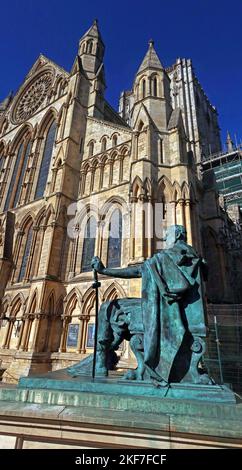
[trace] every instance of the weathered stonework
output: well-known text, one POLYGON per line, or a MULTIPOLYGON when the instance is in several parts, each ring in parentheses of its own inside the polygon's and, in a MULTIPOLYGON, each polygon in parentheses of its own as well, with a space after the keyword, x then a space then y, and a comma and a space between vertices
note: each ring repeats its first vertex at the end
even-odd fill
MULTIPOLYGON (((15 97, 10 97, 0 105, 0 290, 2 318, 0 332, 0 356, 4 382, 16 382, 19 376, 59 369, 71 365, 92 352, 89 325, 94 324, 94 292, 92 288, 92 272, 82 272, 84 233, 88 218, 92 215, 96 218, 95 252, 106 264, 108 257, 109 227, 113 211, 122 208, 123 234, 121 253, 121 266, 139 263, 162 247, 162 241, 151 233, 145 233, 145 226, 153 227, 158 225, 163 230, 171 224, 181 224, 186 227, 189 241, 215 268, 220 283, 212 279, 207 289, 209 301, 230 301, 235 294, 231 290, 229 274, 231 261, 216 237, 226 215, 219 206, 217 195, 211 187, 205 186, 195 162, 199 160, 201 147, 220 146, 216 113, 206 100, 211 123, 210 131, 195 103, 195 91, 205 98, 194 78, 190 62, 181 61, 168 71, 163 68, 152 43, 136 75, 132 92, 122 95, 119 115, 104 99, 105 84, 103 59, 104 47, 96 21, 92 26, 81 39, 78 54, 69 73, 41 55, 31 69, 15 97), (49 130, 55 121, 56 129, 52 154, 49 160, 48 174, 42 197, 35 198, 49 130), (70 237, 68 229, 76 211, 70 205, 77 202, 82 207, 73 224, 74 239, 70 237), (191 102, 189 109, 185 105, 188 91, 183 77, 185 73, 189 75, 191 102), (74 346, 68 339, 71 325, 77 336, 74 346), (19 165, 15 165, 22 143, 26 158, 20 158, 19 165), (27 247, 28 253, 26 266, 22 269, 27 247), (175 83, 180 87, 175 101, 175 83), (157 204, 159 208, 152 219, 152 211, 157 204), (28 246, 30 229, 32 234, 31 242, 28 246), (40 79, 52 77, 43 83, 40 79), (94 212, 98 202, 99 213, 94 212)), ((102 278, 99 302, 126 296, 140 297, 140 280, 115 280, 102 278)), ((130 352, 125 344, 120 353, 124 361, 130 360, 130 352)))

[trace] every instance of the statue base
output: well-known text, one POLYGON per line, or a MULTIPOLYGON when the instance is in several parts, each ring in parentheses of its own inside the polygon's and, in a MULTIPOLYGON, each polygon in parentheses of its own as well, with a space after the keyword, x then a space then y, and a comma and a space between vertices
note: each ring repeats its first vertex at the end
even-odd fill
POLYGON ((0 420, 1 428, 6 440, 16 438, 16 448, 41 448, 42 443, 51 448, 70 448, 74 446, 81 448, 134 448, 154 449, 181 448, 222 448, 241 447, 242 431, 241 427, 242 413, 242 402, 235 403, 235 396, 227 386, 212 385, 172 384, 168 387, 163 388, 148 384, 123 381, 119 372, 112 372, 108 378, 92 380, 89 376, 71 378, 65 369, 44 375, 21 378, 18 387, 0 386, 0 420))
POLYGON ((18 388, 28 390, 28 401, 33 399, 34 404, 36 392, 38 396, 42 395, 43 399, 48 390, 48 398, 53 404, 57 400, 60 405, 59 397, 57 398, 61 391, 77 392, 81 402, 81 397, 82 393, 95 394, 101 394, 105 396, 112 395, 116 401, 117 401, 117 395, 122 402, 130 397, 141 398, 145 397, 150 398, 159 398, 163 401, 167 399, 182 400, 194 400, 215 403, 219 403, 236 404, 235 396, 231 389, 226 385, 210 385, 183 383, 172 383, 165 387, 159 386, 158 381, 154 384, 141 381, 131 381, 122 379, 120 375, 114 372, 107 378, 95 378, 94 380, 89 376, 82 375, 74 378, 69 375, 65 369, 39 376, 24 377, 19 380, 18 388))

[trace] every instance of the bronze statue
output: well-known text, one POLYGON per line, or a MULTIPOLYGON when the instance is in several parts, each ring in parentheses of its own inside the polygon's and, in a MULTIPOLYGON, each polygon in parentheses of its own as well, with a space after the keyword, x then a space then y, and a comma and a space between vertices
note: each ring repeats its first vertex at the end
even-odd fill
POLYGON ((97 337, 96 376, 106 376, 119 346, 124 339, 128 340, 137 360, 138 369, 129 371, 126 375, 127 379, 146 381, 155 381, 164 386, 172 382, 185 382, 210 384, 211 380, 201 366, 201 358, 205 351, 205 342, 206 330, 201 281, 201 271, 205 273, 206 269, 206 264, 186 241, 186 232, 183 226, 175 225, 168 229, 166 239, 166 248, 145 261, 142 265, 132 266, 121 269, 112 269, 106 268, 98 257, 93 257, 92 266, 99 274, 121 278, 133 278, 142 277, 142 298, 125 298, 103 303, 100 307, 97 337))

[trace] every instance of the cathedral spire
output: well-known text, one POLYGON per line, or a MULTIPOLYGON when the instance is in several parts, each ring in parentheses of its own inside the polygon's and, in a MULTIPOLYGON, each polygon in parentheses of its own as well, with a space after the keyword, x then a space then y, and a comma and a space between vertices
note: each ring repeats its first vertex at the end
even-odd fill
POLYGON ((87 31, 81 38, 80 40, 81 42, 84 38, 88 38, 91 37, 97 39, 103 43, 101 35, 99 29, 98 25, 98 21, 96 18, 93 22, 93 23, 89 29, 87 31))
POLYGON ((229 131, 227 131, 227 140, 226 138, 227 150, 229 152, 233 152, 234 148, 234 145, 230 135, 229 131))
POLYGON ((98 23, 96 19, 95 19, 91 27, 87 31, 81 38, 79 44, 79 50, 78 54, 80 58, 81 57, 83 69, 87 72, 89 78, 93 78, 93 77, 97 72, 101 65, 103 60, 105 47, 98 27, 98 23))
POLYGON ((133 118, 133 122, 136 122, 136 119, 142 106, 145 106, 146 110, 158 129, 162 130, 166 130, 169 122, 172 110, 171 101, 170 84, 170 80, 154 48, 154 41, 150 39, 148 49, 135 77, 133 88, 134 103, 133 118))
POLYGON ((96 18, 91 26, 81 38, 79 44, 78 56, 75 62, 76 64, 78 61, 78 66, 82 73, 88 81, 89 85, 88 108, 88 116, 103 118, 104 112, 104 95, 106 86, 105 83, 105 76, 103 60, 105 47, 100 32, 96 18))
POLYGON ((143 72, 147 69, 163 70, 163 67, 157 54, 154 48, 154 41, 151 39, 149 42, 149 47, 147 52, 138 70, 137 75, 143 72))

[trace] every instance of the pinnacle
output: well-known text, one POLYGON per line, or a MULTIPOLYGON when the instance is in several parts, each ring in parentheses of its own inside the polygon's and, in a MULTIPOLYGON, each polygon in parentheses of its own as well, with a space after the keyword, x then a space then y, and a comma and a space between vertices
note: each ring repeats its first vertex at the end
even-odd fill
POLYGON ((91 37, 96 38, 102 41, 101 35, 98 26, 98 19, 94 19, 94 20, 91 26, 82 37, 81 40, 86 37, 88 36, 91 37))
POLYGON ((138 74, 149 68, 153 69, 157 69, 161 70, 164 68, 163 67, 157 54, 154 48, 154 42, 151 38, 149 41, 149 47, 147 52, 138 70, 137 74, 138 74))

